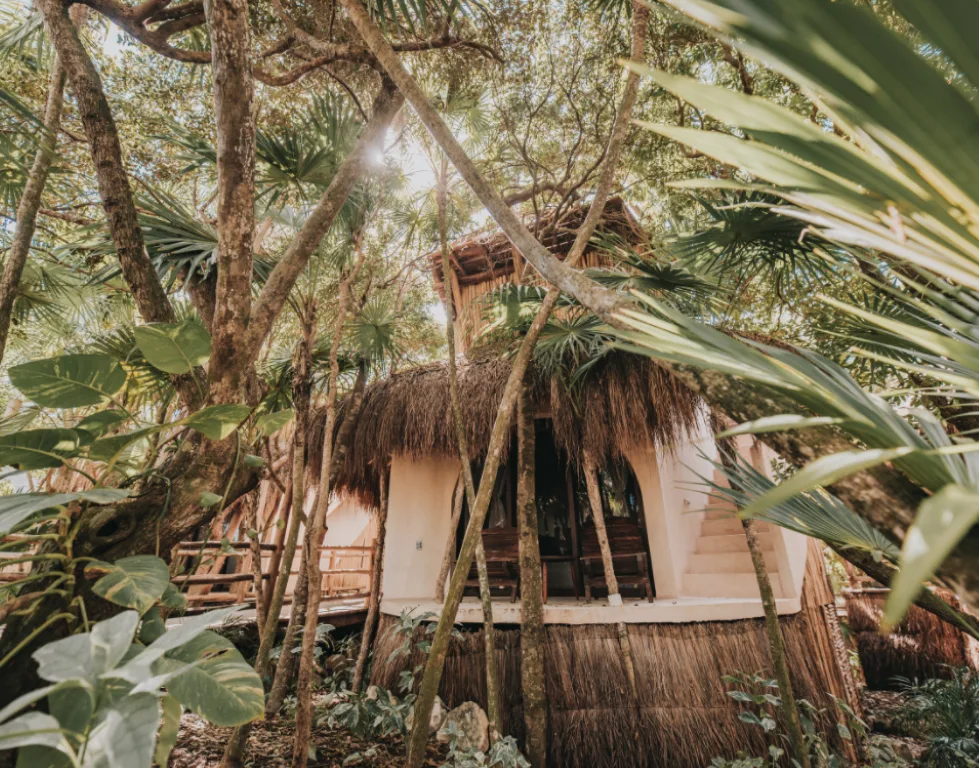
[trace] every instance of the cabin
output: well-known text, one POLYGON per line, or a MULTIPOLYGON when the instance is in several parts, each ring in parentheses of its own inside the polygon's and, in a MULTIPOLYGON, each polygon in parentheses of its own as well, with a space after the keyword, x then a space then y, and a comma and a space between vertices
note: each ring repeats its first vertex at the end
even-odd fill
MULTIPOLYGON (((722 676, 771 670, 760 597, 743 529, 733 510, 710 500, 700 478, 710 477, 717 452, 706 409, 697 396, 650 360, 618 352, 603 356, 570 393, 538 367, 532 367, 527 387, 535 416, 538 537, 542 559, 550 764, 565 766, 671 766, 700 768, 737 747, 762 755, 767 748, 761 730, 743 722, 722 676), (602 513, 623 601, 610 605, 581 464, 584 450, 598 459, 602 513), (640 698, 633 699, 618 648, 617 625, 628 627, 640 698)), ((380 603, 381 625, 374 651, 371 682, 396 691, 401 673, 425 661, 422 653, 395 654, 404 639, 391 631, 405 613, 440 615, 444 583, 439 583, 444 558, 453 565, 468 519, 450 413, 447 364, 438 363, 400 371, 367 387, 354 440, 345 457, 338 488, 369 510, 379 508, 382 472, 388 489, 380 603)), ((760 523, 762 544, 788 646, 796 693, 823 710, 824 725, 835 734, 833 696, 858 709, 856 692, 822 559, 821 547, 799 534, 760 523)), ((459 358, 459 385, 474 475, 480 477, 491 430, 510 368, 509 359, 478 344, 492 328, 484 297, 508 283, 534 283, 521 258, 501 233, 489 231, 452 243, 452 274, 442 276, 439 254, 431 256, 438 291, 452 295, 464 355, 459 358)), ((517 562, 516 505, 516 434, 493 486, 493 499, 482 533, 491 578, 496 644, 504 704, 504 731, 521 741, 524 729, 520 690, 520 633, 522 590, 517 562)), ((471 699, 486 704, 482 613, 474 572, 457 617, 462 628, 450 650, 439 694, 450 707, 471 699)), ((559 258, 566 256, 584 209, 578 207, 561 219, 547 213, 533 224, 546 246, 559 258)), ((636 223, 620 199, 606 208, 602 231, 642 247, 636 223)), ((738 446, 762 470, 771 457, 747 437, 738 446)), ((587 268, 617 267, 608 252, 590 249, 584 259, 587 268)))

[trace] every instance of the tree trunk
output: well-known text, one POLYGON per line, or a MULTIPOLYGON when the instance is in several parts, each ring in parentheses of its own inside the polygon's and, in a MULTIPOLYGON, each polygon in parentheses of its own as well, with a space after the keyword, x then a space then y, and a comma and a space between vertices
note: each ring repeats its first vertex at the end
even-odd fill
MULTIPOLYGON (((624 300, 618 293, 606 289, 560 261, 538 242, 526 226, 500 195, 483 177, 417 83, 404 67, 399 58, 359 0, 339 0, 361 37, 413 108, 429 132, 522 256, 528 260, 547 281, 570 293, 603 318, 610 317, 612 312, 625 306, 624 300)), ((648 9, 636 1, 633 15, 648 19, 648 9)), ((596 214, 598 221, 604 208, 604 199, 596 214)), ((628 128, 628 119, 622 133, 628 128)))
POLYGON ((449 534, 447 538, 439 573, 435 587, 435 600, 441 603, 445 601, 445 585, 451 568, 454 551, 456 546, 457 532, 465 498, 465 491, 460 472, 460 476, 454 497, 453 508, 450 520, 449 534))
MULTIPOLYGON (((46 30, 70 84, 90 147, 101 199, 124 278, 144 319, 149 322, 174 322, 175 314, 156 272, 145 250, 142 232, 137 220, 136 209, 122 157, 122 150, 116 126, 103 90, 101 80, 67 12, 67 5, 59 0, 38 0, 36 4, 43 14, 46 30)), ((192 382, 187 382, 190 386, 181 387, 181 394, 190 405, 198 403, 199 395, 192 382)))
POLYGON ((521 681, 526 738, 526 754, 532 768, 545 768, 547 753, 547 706, 544 665, 545 647, 545 631, 543 619, 542 570, 538 533, 535 475, 536 470, 534 416, 525 388, 517 405, 518 463, 517 490, 517 518, 518 524, 521 592, 521 681))
POLYGON ((762 551, 757 538, 756 522, 751 519, 742 519, 743 526, 760 592, 765 618, 766 633, 768 637, 776 679, 778 683, 781 702, 781 709, 794 758, 802 768, 810 768, 811 764, 802 726, 798 705, 796 701, 786 658, 785 645, 780 623, 774 594, 762 551))
POLYGON ((306 611, 298 673, 296 719, 292 764, 293 768, 305 768, 308 758, 313 716, 312 695, 312 682, 315 644, 322 590, 322 576, 320 562, 320 551, 326 532, 326 521, 331 491, 330 476, 333 463, 334 431, 339 382, 339 349, 347 317, 352 308, 351 288, 356 281, 365 263, 366 255, 362 249, 357 248, 357 262, 349 274, 342 277, 339 290, 339 307, 333 331, 329 356, 330 369, 323 440, 319 495, 304 543, 306 562, 307 584, 306 611))
MULTIPOLYGON (((437 183, 438 222, 442 268, 445 284, 445 305, 450 403, 456 436, 457 449, 460 459, 463 485, 470 510, 475 509, 476 493, 471 466, 464 418, 459 397, 454 330, 455 309, 449 288, 450 261, 446 214, 448 183, 448 160, 443 159, 437 183)), ((484 625, 484 637, 486 661, 487 702, 490 743, 495 742, 502 732, 499 689, 499 679, 495 648, 495 627, 493 619, 491 589, 483 543, 480 535, 475 552, 484 625)), ((490 476, 484 474, 481 482, 488 482, 492 487, 496 475, 490 476)), ((426 727, 427 721, 416 720, 416 724, 426 727)))
MULTIPOLYGON (((261 629, 259 649, 255 663, 255 670, 262 679, 268 676, 270 656, 276 635, 299 536, 299 529, 303 521, 303 506, 305 494, 305 438, 308 425, 309 403, 311 383, 312 343, 312 328, 307 324, 294 357, 293 402, 296 415, 293 440, 291 512, 288 531, 275 585, 268 607, 265 625, 261 629)), ((235 729, 229 738, 221 763, 221 768, 240 768, 250 730, 250 723, 235 729)))
POLYGON ((4 355, 14 303, 17 296, 21 276, 28 257, 34 233, 38 211, 57 143, 57 136, 60 126, 66 76, 60 58, 56 56, 51 72, 44 114, 44 127, 40 134, 36 152, 17 210, 14 234, 0 280, 0 362, 4 355))
POLYGON ((293 652, 299 627, 305 625, 306 603, 308 595, 308 579, 306 561, 306 550, 304 546, 301 556, 299 573, 292 597, 290 615, 282 645, 282 650, 275 667, 272 686, 265 706, 265 719, 271 720, 278 716, 287 694, 289 682, 292 678, 295 668, 296 656, 293 652))
MULTIPOLYGON (((598 468, 593 456, 586 450, 584 454, 584 469, 590 505, 602 556, 603 566, 608 592, 609 606, 622 607, 622 601, 614 571, 613 560, 605 525, 604 513, 599 483, 598 468)), ((630 641, 626 624, 620 621, 616 625, 620 648, 627 677, 634 700, 638 703, 638 689, 630 641)))
POLYGON ((599 483, 598 468, 593 456, 586 450, 583 457, 584 469, 587 490, 594 523, 599 544, 608 591, 608 601, 610 606, 622 606, 622 601, 614 569, 612 556, 605 525, 603 507, 599 483))
MULTIPOLYGON (((529 258, 521 245, 511 233, 514 224, 530 235, 519 221, 508 220, 508 230, 497 217, 499 206, 491 209, 487 202, 502 201, 494 190, 490 189, 453 137, 357 0, 341 0, 361 35, 403 92, 408 88, 412 105, 426 115, 425 124, 461 173, 460 162, 469 164, 463 175, 471 187, 477 181, 481 185, 477 195, 521 252, 547 277, 537 262, 544 263, 539 254, 536 260, 529 258)), ((415 706, 416 722, 427 722, 438 690, 454 622, 491 498, 492 483, 481 483, 432 643, 415 706)), ((496 477, 519 393, 537 341, 560 294, 552 286, 535 316, 513 361, 490 438, 483 470, 484 477, 496 477)), ((638 86, 638 75, 630 71, 594 197, 564 265, 558 264, 558 268, 571 270, 582 256, 604 210, 627 131, 638 86)), ((644 58, 645 40, 648 24, 648 8, 637 0, 633 4, 632 58, 638 62, 644 58)), ((410 736, 406 766, 418 768, 425 756, 428 731, 417 727, 410 736)), ((571 290, 572 295, 598 314, 607 316, 609 311, 598 302, 591 304, 592 295, 571 290)), ((574 280, 563 282, 571 287, 578 287, 574 280)), ((550 254, 531 237, 536 246, 550 254)), ((503 203, 507 214, 513 212, 503 203)))
POLYGON ((211 400, 218 403, 234 403, 240 399, 247 358, 240 338, 250 319, 253 244, 255 228, 255 157, 256 131, 253 113, 254 85, 252 71, 248 0, 205 0, 204 4, 211 44, 211 70, 216 124, 217 206, 217 276, 215 306, 212 327, 212 347, 208 367, 211 400))
POLYGON ((379 609, 382 597, 381 590, 388 504, 389 467, 380 472, 380 509, 378 513, 378 527, 371 573, 368 613, 366 618, 352 683, 353 693, 359 693, 362 687, 368 657, 379 618, 379 609))

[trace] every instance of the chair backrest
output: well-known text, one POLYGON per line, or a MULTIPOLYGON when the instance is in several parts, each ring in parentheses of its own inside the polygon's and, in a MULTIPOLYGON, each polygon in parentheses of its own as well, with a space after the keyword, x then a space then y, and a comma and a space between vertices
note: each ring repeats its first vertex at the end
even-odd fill
MULTIPOLYGON (((610 547, 613 557, 628 556, 645 554, 646 550, 641 531, 637 523, 629 518, 605 518, 605 525, 610 547)), ((581 545, 583 557, 589 558, 602 556, 595 525, 591 523, 583 526, 581 545)))
POLYGON ((514 527, 506 527, 504 528, 490 528, 482 531, 482 539, 487 561, 511 561, 516 562, 519 558, 519 540, 518 529, 514 527))

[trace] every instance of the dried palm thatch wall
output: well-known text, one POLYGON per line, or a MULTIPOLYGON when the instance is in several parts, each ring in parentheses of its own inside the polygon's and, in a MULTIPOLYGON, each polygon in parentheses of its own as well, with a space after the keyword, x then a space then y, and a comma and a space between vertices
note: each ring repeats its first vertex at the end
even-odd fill
MULTIPOLYGON (((911 680, 950 676, 948 666, 977 668, 976 644, 962 632, 920 608, 912 606, 904 620, 893 632, 885 635, 878 630, 889 590, 870 587, 847 590, 845 594, 848 624, 853 635, 868 688, 875 690, 895 689, 895 677, 903 677, 911 680)), ((935 588, 938 595, 960 610, 964 609, 954 592, 935 588)))
MULTIPOLYGON (((767 746, 760 730, 739 720, 740 706, 729 697, 722 676, 739 672, 771 671, 770 656, 762 619, 680 624, 633 624, 628 626, 641 698, 635 706, 623 668, 615 626, 608 625, 546 626, 546 687, 549 706, 549 765, 586 768, 705 768, 715 756, 732 756, 737 749, 764 756, 767 746)), ((796 694, 832 712, 830 693, 857 707, 855 684, 849 670, 833 603, 819 556, 811 548, 802 612, 782 619, 796 694)), ((486 705, 482 629, 463 632, 453 643, 446 664, 440 694, 450 707, 471 699, 486 705)), ((504 703, 504 730, 522 742, 524 729, 520 687, 520 634, 517 628, 496 629, 496 644, 504 703)), ((392 631, 398 619, 386 616, 374 652, 372 682, 396 691, 400 673, 424 661, 423 655, 390 657, 404 639, 392 631)), ((837 738, 832 715, 824 716, 823 730, 837 738)))
MULTIPOLYGON (((700 416, 700 399, 668 373, 646 358, 618 352, 607 355, 592 369, 573 395, 551 384, 537 367, 530 370, 531 394, 538 413, 548 413, 553 419, 557 443, 576 461, 584 444, 596 456, 622 457, 630 447, 654 444, 669 451, 697 428, 700 416)), ((395 455, 408 455, 414 458, 455 455, 456 449, 450 408, 447 363, 437 363, 403 371, 367 387, 360 416, 337 483, 337 491, 352 494, 368 508, 376 508, 378 501, 378 471, 395 455)), ((510 360, 488 355, 472 358, 459 358, 459 390, 473 460, 484 456, 511 366, 510 360)), ((322 411, 312 418, 307 466, 320 467, 319 454, 325 420, 322 411)))
MULTIPOLYGON (((486 324, 480 299, 508 283, 544 285, 532 267, 528 269, 522 257, 502 231, 496 227, 470 234, 450 244, 450 260, 452 267, 449 281, 453 302, 458 314, 455 325, 458 342, 463 351, 470 347, 486 324)), ((580 204, 566 209, 548 208, 536 215, 525 216, 525 222, 547 249, 559 259, 565 258, 573 245, 577 232, 587 213, 588 205, 580 204)), ((625 245, 646 245, 646 236, 622 199, 614 196, 606 204, 598 229, 598 233, 613 237, 625 245)), ((588 247, 579 263, 579 268, 603 268, 615 266, 615 259, 606 251, 588 247)), ((445 283, 440 251, 436 250, 428 256, 435 286, 440 295, 445 299, 445 283)))

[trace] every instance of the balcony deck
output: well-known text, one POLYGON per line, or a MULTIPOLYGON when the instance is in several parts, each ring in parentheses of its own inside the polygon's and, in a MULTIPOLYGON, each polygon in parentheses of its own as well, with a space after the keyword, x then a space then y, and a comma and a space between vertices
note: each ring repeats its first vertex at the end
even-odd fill
MULTIPOLYGON (((682 623, 712 621, 729 621, 763 616, 763 609, 759 598, 718 598, 690 597, 658 598, 653 602, 635 598, 624 598, 622 606, 611 607, 604 598, 596 598, 590 603, 571 597, 551 597, 544 606, 544 623, 573 625, 625 623, 682 623)), ((432 600, 382 599, 381 608, 382 613, 396 616, 409 609, 419 613, 429 612, 439 616, 443 605, 432 600)), ((521 602, 510 603, 508 598, 493 598, 494 624, 521 624, 521 602)), ((478 597, 465 597, 460 606, 456 621, 463 623, 482 623, 483 619, 481 606, 478 597)), ((797 597, 777 599, 776 604, 780 615, 789 615, 801 611, 801 600, 797 597)))

